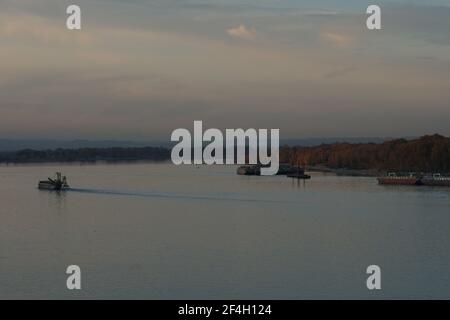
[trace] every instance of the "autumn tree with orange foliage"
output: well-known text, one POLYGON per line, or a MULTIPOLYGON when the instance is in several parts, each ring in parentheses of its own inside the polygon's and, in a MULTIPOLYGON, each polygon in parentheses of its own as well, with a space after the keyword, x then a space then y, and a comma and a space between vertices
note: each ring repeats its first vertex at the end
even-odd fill
POLYGON ((281 161, 306 166, 324 166, 334 169, 374 170, 386 171, 390 170, 401 171, 444 172, 450 172, 450 139, 437 134, 430 136, 424 136, 418 139, 411 140, 399 139, 385 142, 381 144, 368 143, 366 144, 358 144, 340 143, 328 145, 323 145, 315 147, 283 147, 280 152, 281 161))

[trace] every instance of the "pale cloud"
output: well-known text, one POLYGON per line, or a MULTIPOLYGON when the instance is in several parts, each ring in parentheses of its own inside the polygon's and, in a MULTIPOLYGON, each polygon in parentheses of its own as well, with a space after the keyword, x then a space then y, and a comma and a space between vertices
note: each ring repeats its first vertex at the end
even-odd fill
POLYGON ((238 26, 233 28, 228 29, 227 32, 230 36, 237 38, 239 38, 245 40, 254 40, 256 37, 256 32, 253 30, 248 29, 246 26, 241 24, 241 25, 238 26))
POLYGON ((345 47, 351 45, 354 41, 354 39, 350 36, 341 33, 331 32, 322 32, 320 35, 322 39, 326 41, 328 43, 334 46, 341 47, 345 47))
POLYGON ((39 42, 45 44, 53 43, 64 44, 88 44, 91 40, 87 33, 79 32, 73 32, 69 33, 68 30, 53 20, 47 18, 24 13, 23 14, 15 15, 0 14, 0 37, 11 40, 27 42, 39 42))

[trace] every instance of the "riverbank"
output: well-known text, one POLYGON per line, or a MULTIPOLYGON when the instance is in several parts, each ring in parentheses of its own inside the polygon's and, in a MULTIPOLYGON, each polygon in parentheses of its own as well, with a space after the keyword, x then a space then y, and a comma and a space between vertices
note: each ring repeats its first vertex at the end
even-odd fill
POLYGON ((369 176, 376 175, 379 171, 414 172, 450 172, 450 138, 435 134, 422 137, 414 140, 398 139, 385 142, 381 144, 359 144, 339 143, 328 145, 324 145, 313 147, 284 147, 280 149, 280 162, 296 163, 313 167, 318 167, 318 170, 328 172, 334 172, 341 175, 358 175, 369 176), (329 169, 331 168, 345 168, 343 169, 329 169))

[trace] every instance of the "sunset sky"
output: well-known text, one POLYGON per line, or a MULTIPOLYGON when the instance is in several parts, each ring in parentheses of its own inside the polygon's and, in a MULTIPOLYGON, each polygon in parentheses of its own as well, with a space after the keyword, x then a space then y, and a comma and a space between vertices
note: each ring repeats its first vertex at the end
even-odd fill
POLYGON ((0 0, 0 138, 123 139, 168 139, 174 129, 182 127, 192 128, 193 120, 203 120, 205 127, 232 128, 280 128, 282 138, 371 136, 387 137, 410 136, 439 133, 450 136, 450 1, 446 1, 276 0, 70 0, 0 0), (366 9, 369 4, 379 4, 382 9, 382 31, 366 30, 366 9), (82 31, 66 30, 66 6, 77 3, 82 9, 82 31))

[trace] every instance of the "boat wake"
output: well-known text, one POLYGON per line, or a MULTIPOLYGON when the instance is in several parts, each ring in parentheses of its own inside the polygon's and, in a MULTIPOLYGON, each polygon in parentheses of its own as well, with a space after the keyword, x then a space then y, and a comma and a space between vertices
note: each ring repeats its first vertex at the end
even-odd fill
POLYGON ((75 188, 70 188, 66 191, 74 192, 91 194, 124 196, 137 197, 157 198, 180 199, 221 201, 257 202, 262 203, 286 203, 286 201, 273 200, 267 199, 246 198, 234 197, 227 197, 211 195, 202 195, 184 194, 172 193, 150 192, 133 192, 129 191, 93 189, 75 188))

